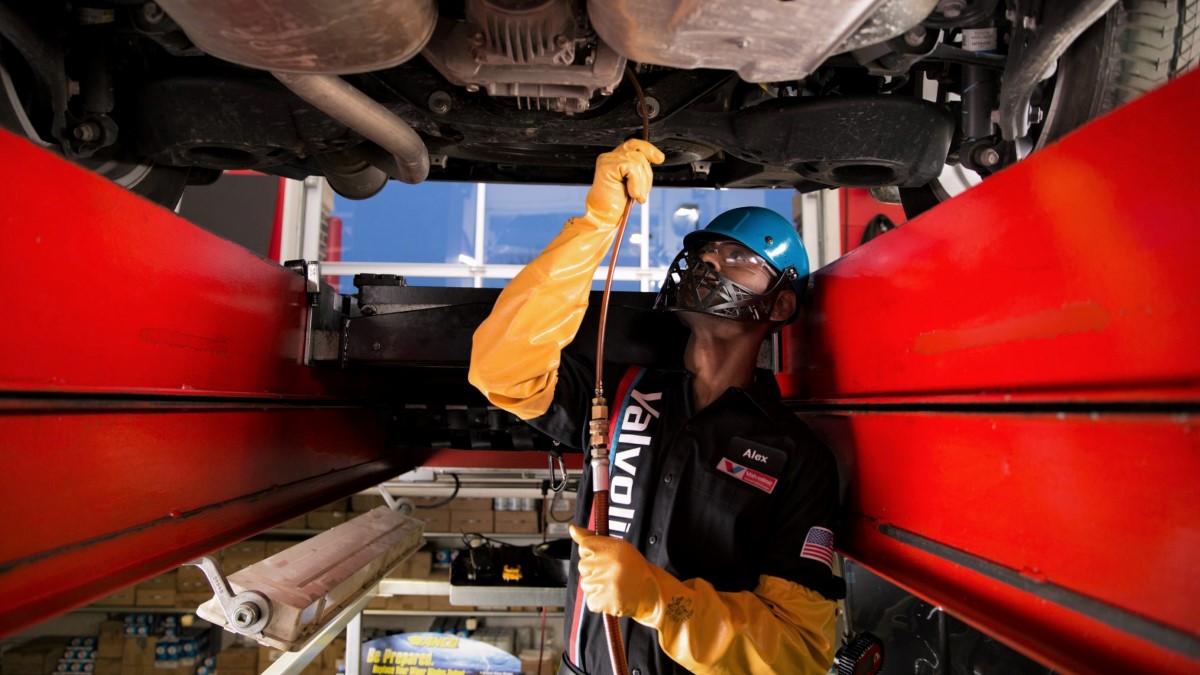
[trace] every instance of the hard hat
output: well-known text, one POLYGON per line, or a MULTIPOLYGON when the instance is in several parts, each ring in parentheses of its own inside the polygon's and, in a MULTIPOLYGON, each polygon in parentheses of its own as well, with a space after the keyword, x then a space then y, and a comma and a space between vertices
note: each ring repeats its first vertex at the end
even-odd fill
POLYGON ((685 248, 689 248, 701 241, 717 239, 731 239, 737 241, 761 256, 779 272, 787 277, 798 301, 803 295, 809 271, 808 257, 804 246, 791 222, 773 210, 756 206, 734 208, 717 216, 704 229, 692 232, 684 237, 685 248))
POLYGON ((783 323, 791 323, 797 317, 809 269, 807 256, 803 244, 789 221, 773 211, 760 207, 741 207, 721 214, 702 230, 690 233, 684 237, 684 248, 671 264, 655 303, 656 308, 665 311, 682 311, 699 312, 740 321, 768 321, 779 293, 787 287, 796 294, 796 308, 783 323), (749 249, 779 273, 770 287, 761 293, 735 282, 698 257, 699 251, 705 241, 734 240, 749 249))

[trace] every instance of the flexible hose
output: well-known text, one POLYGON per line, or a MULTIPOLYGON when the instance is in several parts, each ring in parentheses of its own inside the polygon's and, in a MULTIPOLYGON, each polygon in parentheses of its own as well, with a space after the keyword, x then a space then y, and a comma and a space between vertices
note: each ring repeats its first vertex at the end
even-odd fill
MULTIPOLYGON (((596 533, 601 536, 609 536, 609 471, 608 448, 609 441, 608 410, 603 387, 604 342, 610 294, 619 252, 633 201, 627 194, 624 208, 617 227, 617 233, 608 268, 600 308, 595 369, 595 396, 592 402, 592 414, 589 424, 591 465, 593 472, 593 511, 595 518, 596 533)), ((610 660, 614 675, 628 675, 629 670, 618 619, 616 616, 605 614, 604 623, 610 660)), ((631 67, 626 65, 625 73, 636 91, 642 123, 643 140, 649 142, 649 120, 644 93, 631 67)))

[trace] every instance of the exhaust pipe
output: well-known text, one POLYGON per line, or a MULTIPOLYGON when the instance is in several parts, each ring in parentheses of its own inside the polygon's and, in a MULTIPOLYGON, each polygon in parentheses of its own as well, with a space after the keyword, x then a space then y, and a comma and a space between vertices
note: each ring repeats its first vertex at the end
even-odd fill
POLYGON ((320 75, 273 72, 276 78, 304 100, 353 129, 396 157, 395 167, 387 173, 393 177, 406 183, 416 184, 426 180, 430 165, 427 150, 419 136, 399 117, 339 77, 332 75, 320 75))
POLYGON ((428 152, 419 136, 399 117, 337 76, 391 68, 417 55, 433 35, 437 20, 436 0, 340 0, 336 2, 296 2, 289 0, 158 0, 160 4, 197 46, 211 55, 241 65, 271 72, 278 80, 309 103, 343 123, 395 156, 394 161, 372 162, 390 176, 407 183, 421 183, 429 174, 428 152))

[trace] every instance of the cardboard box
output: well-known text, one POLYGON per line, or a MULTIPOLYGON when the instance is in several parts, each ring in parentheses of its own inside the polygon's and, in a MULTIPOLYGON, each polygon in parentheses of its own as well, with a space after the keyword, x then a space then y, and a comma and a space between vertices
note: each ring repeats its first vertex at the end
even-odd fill
POLYGON ((540 514, 535 511, 503 511, 494 513, 494 533, 538 533, 540 514))
POLYGON ((154 668, 144 669, 141 666, 121 664, 120 675, 160 675, 154 671, 154 668))
POLYGON ((327 530, 346 522, 348 518, 345 510, 339 511, 315 511, 308 514, 306 522, 309 529, 327 530))
POLYGON ((432 560, 433 552, 428 550, 414 552, 404 564, 404 578, 421 579, 425 579, 429 578, 432 570, 432 560))
POLYGON ((175 607, 177 590, 173 587, 169 588, 146 588, 138 587, 135 592, 135 606, 142 607, 175 607))
POLYGON ((275 526, 278 529, 307 529, 306 519, 306 515, 301 515, 283 522, 275 526))
POLYGON ((344 660, 346 652, 346 640, 343 638, 335 638, 321 653, 320 663, 323 671, 332 671, 336 672, 338 660, 344 660))
POLYGON ((128 666, 138 668, 153 668, 158 637, 125 637, 122 655, 122 666, 128 666))
POLYGON ((350 500, 347 498, 341 498, 313 510, 315 512, 332 511, 347 512, 350 508, 350 500))
POLYGON ((412 516, 418 519, 425 521, 425 533, 436 532, 451 532, 451 510, 446 507, 434 509, 418 509, 412 516))
POLYGON ((167 588, 174 589, 177 584, 178 570, 173 570, 148 579, 137 584, 136 588, 140 589, 145 588, 167 588))
POLYGON ((176 602, 175 607, 193 610, 214 597, 213 591, 176 591, 176 602))
POLYGON ((221 565, 222 572, 227 576, 262 561, 264 558, 260 556, 235 556, 233 557, 228 557, 222 560, 221 565))
POLYGON ((270 557, 286 550, 290 548, 298 542, 291 541, 281 541, 269 540, 265 542, 265 556, 270 557))
POLYGON ((96 659, 93 671, 94 675, 121 675, 122 665, 122 660, 119 656, 115 658, 100 658, 96 659))
POLYGON ((256 558, 260 560, 266 557, 266 544, 265 540, 245 540, 226 547, 222 552, 222 560, 233 558, 256 558))
POLYGON ((494 498, 482 497, 469 498, 459 497, 453 500, 449 505, 452 511, 478 511, 489 512, 493 511, 494 498))
POLYGON ((451 510, 450 532, 477 533, 492 533, 494 526, 494 513, 490 511, 465 511, 451 510))
POLYGON ((387 609, 389 597, 387 596, 376 596, 371 599, 365 607, 365 609, 387 609))
POLYGON ((369 511, 380 506, 384 506, 386 503, 382 496, 377 491, 370 494, 358 494, 351 496, 350 500, 351 506, 351 511, 360 513, 369 511))
POLYGON ((211 587, 206 576, 199 568, 189 565, 180 568, 177 573, 175 590, 182 592, 187 592, 210 589, 211 587))
POLYGON ((520 652, 521 671, 523 675, 554 675, 558 668, 559 655, 553 650, 546 649, 543 653, 536 649, 525 649, 520 652))
POLYGON ((259 671, 264 671, 286 652, 269 646, 260 645, 258 648, 257 663, 257 667, 259 671))
POLYGON ((120 659, 123 653, 124 641, 124 622, 117 620, 107 620, 100 623, 98 635, 96 655, 98 659, 113 658, 120 659))
POLYGON ((135 595, 135 587, 130 586, 107 596, 99 599, 93 602, 93 605, 111 607, 129 607, 134 606, 136 600, 135 595))
MULTIPOLYGON (((414 596, 410 595, 394 596, 387 599, 387 604, 386 609, 391 610, 423 611, 427 611, 431 609, 431 596, 418 595, 414 596)), ((433 596, 436 597, 446 597, 444 596, 433 596)))
POLYGON ((433 612, 448 611, 459 611, 472 609, 470 607, 450 604, 449 596, 439 595, 426 596, 429 601, 429 611, 433 612))
POLYGON ((2 663, 3 675, 46 675, 53 672, 68 643, 68 638, 60 637, 40 637, 4 652, 2 663))
POLYGON ((216 659, 217 672, 223 675, 228 670, 243 670, 258 671, 258 657, 259 653, 257 647, 229 647, 218 653, 216 659))

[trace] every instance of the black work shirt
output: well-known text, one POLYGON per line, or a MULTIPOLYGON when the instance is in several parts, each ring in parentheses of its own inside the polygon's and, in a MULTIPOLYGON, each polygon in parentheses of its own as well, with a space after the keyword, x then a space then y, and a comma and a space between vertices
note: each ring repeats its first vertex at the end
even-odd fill
MULTIPOLYGON (((689 372, 636 369, 612 372, 622 380, 620 387, 606 386, 614 435, 610 451, 610 533, 632 543, 647 559, 682 581, 701 577, 722 592, 754 591, 762 574, 789 580, 836 600, 844 595, 844 586, 825 563, 801 555, 810 527, 832 528, 837 506, 838 480, 834 456, 812 431, 781 405, 779 389, 771 372, 757 370, 754 385, 745 389, 731 388, 702 410, 693 410, 689 372)), ((590 363, 564 353, 552 405, 547 412, 529 423, 570 448, 584 448, 594 379, 590 363)), ((578 547, 573 548, 564 625, 565 656, 579 672, 597 675, 611 673, 602 617, 588 611, 577 586, 578 547)), ((688 672, 659 649, 656 631, 628 619, 620 619, 631 675, 688 672)), ((575 524, 588 528, 592 507, 592 471, 585 465, 575 517, 575 524)))

